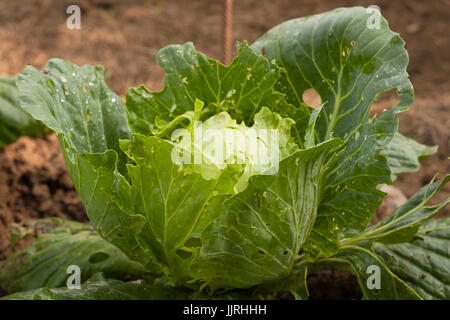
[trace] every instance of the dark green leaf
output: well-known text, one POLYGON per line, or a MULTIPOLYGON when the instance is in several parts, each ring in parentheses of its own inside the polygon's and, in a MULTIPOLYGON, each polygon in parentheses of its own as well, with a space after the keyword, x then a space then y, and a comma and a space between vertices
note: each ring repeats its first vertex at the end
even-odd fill
POLYGON ((376 243, 374 247, 376 253, 380 255, 385 261, 389 268, 394 272, 419 294, 424 299, 439 299, 450 300, 450 217, 440 219, 432 219, 426 222, 421 226, 415 239, 409 243, 387 244, 376 243))
POLYGON ((0 284, 10 293, 21 291, 26 291, 43 287, 53 288, 64 286, 68 277, 67 268, 72 265, 79 266, 81 273, 81 281, 83 282, 99 271, 111 278, 121 279, 127 276, 142 276, 147 272, 144 267, 137 263, 129 260, 120 250, 101 238, 89 226, 74 222, 67 222, 57 218, 46 219, 24 222, 25 227, 19 226, 23 236, 35 236, 36 240, 15 252, 9 258, 2 266, 0 273, 0 284))
POLYGON ((79 66, 57 59, 51 59, 43 73, 29 65, 19 77, 18 86, 20 93, 20 100, 24 109, 56 132, 71 177, 77 191, 87 209, 88 216, 93 226, 101 236, 124 251, 129 257, 144 264, 148 263, 148 257, 139 246, 135 237, 146 221, 142 216, 127 214, 117 205, 115 198, 127 198, 127 191, 120 188, 119 182, 125 179, 119 172, 126 174, 127 157, 119 148, 119 139, 129 137, 126 112, 119 97, 108 89, 104 81, 103 67, 79 66))
POLYGON ((338 239, 347 236, 356 234, 364 230, 385 195, 375 188, 381 183, 391 184, 390 171, 386 158, 380 154, 381 149, 391 141, 397 129, 398 120, 395 114, 408 109, 413 101, 413 90, 406 71, 408 58, 403 41, 399 35, 389 30, 386 20, 380 16, 380 28, 368 28, 368 20, 374 12, 361 7, 353 8, 342 8, 314 16, 290 20, 272 29, 255 42, 251 47, 257 52, 263 52, 269 61, 273 59, 287 71, 281 76, 277 90, 287 94, 286 99, 293 104, 303 103, 302 94, 306 89, 312 88, 320 95, 323 105, 315 121, 316 137, 320 142, 334 136, 345 140, 340 152, 336 152, 334 165, 329 167, 326 177, 328 181, 324 190, 317 220, 310 239, 304 248, 313 256, 331 254, 336 251, 338 239), (378 118, 369 119, 369 108, 380 94, 395 88, 400 99, 399 105, 384 113, 378 118))

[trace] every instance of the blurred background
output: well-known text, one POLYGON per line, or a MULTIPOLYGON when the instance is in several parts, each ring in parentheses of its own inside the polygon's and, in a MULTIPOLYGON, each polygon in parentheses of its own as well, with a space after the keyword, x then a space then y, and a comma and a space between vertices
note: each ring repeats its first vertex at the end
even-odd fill
MULTIPOLYGON (((100 64, 105 66, 107 82, 114 91, 124 97, 128 88, 143 84, 152 90, 161 90, 164 74, 155 61, 157 50, 169 44, 192 41, 199 50, 214 58, 221 59, 223 55, 222 36, 223 0, 34 0, 0 0, 0 76, 18 75, 28 63, 42 69, 49 58, 58 57, 80 64, 100 64), (71 30, 66 27, 66 7, 75 3, 81 7, 81 30, 71 30)), ((450 39, 448 35, 450 16, 450 0, 393 0, 377 1, 323 0, 235 0, 233 12, 233 41, 247 40, 251 43, 272 27, 288 19, 315 14, 343 6, 378 5, 394 31, 398 32, 405 39, 410 58, 409 72, 416 91, 416 101, 410 112, 400 115, 400 132, 428 145, 439 145, 439 152, 424 162, 419 173, 401 174, 395 184, 406 196, 410 196, 431 180, 436 172, 449 172, 450 58, 450 39)), ((4 256, 7 243, 4 225, 31 217, 55 216, 86 221, 84 209, 69 179, 54 135, 34 139, 25 137, 0 151, 0 259, 4 256)), ((382 94, 372 109, 374 113, 390 107, 397 101, 394 93, 382 94)), ((438 202, 450 195, 450 185, 434 199, 438 202)), ((440 215, 449 215, 448 209, 440 215)))

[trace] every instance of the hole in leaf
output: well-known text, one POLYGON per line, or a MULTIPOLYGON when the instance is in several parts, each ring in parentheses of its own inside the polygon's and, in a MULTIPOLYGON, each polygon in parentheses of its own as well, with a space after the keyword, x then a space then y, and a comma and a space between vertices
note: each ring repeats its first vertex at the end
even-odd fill
POLYGON ((190 258, 192 256, 192 252, 190 252, 182 250, 177 250, 176 253, 179 257, 186 260, 190 258))
POLYGON ((400 100, 399 99, 396 88, 391 90, 387 91, 380 94, 376 101, 372 105, 370 110, 372 115, 374 114, 379 115, 385 110, 390 110, 394 106, 398 105, 400 100))
POLYGON ((202 245, 201 240, 198 238, 191 237, 185 242, 184 246, 187 247, 201 247, 202 245))
POLYGON ((89 257, 89 262, 94 264, 95 263, 99 263, 104 261, 108 259, 109 258, 109 254, 102 252, 97 252, 93 254, 89 257))
POLYGON ((311 87, 303 92, 302 97, 303 101, 309 106, 313 107, 314 109, 320 106, 322 103, 320 95, 313 89, 311 87))

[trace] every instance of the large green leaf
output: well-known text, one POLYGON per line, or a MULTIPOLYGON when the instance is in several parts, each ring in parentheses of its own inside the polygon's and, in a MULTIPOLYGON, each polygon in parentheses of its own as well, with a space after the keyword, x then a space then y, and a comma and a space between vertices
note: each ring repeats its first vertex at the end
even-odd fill
POLYGON ((164 82, 166 87, 160 92, 151 92, 144 87, 129 90, 127 94, 126 106, 130 115, 130 125, 133 131, 142 134, 152 134, 154 130, 188 111, 194 111, 194 100, 198 99, 206 103, 202 113, 201 121, 221 111, 227 111, 237 122, 244 121, 248 125, 252 125, 254 116, 264 105, 284 117, 290 117, 296 122, 294 134, 300 142, 305 131, 309 115, 309 109, 302 103, 288 104, 281 93, 274 90, 274 86, 282 74, 282 70, 275 65, 271 65, 267 60, 256 54, 244 42, 238 44, 239 56, 228 66, 223 65, 219 62, 208 58, 196 50, 191 42, 183 45, 171 45, 160 50, 157 57, 157 61, 167 74, 164 82))
POLYGON ((40 123, 36 121, 21 109, 18 96, 18 91, 16 85, 16 78, 10 78, 0 78, 0 148, 17 140, 21 135, 36 136, 45 132, 46 132, 45 127, 40 123))
POLYGON ((374 248, 376 253, 380 255, 385 261, 389 268, 394 272, 419 294, 424 299, 439 299, 450 300, 450 217, 441 219, 432 219, 424 223, 420 228, 414 240, 408 243, 390 244, 386 244, 376 243, 374 248))
POLYGON ((413 101, 413 90, 406 71, 408 58, 403 41, 399 35, 389 30, 386 20, 381 15, 379 28, 368 27, 369 18, 375 13, 360 7, 338 9, 318 15, 288 21, 270 30, 252 45, 253 50, 264 54, 269 61, 273 59, 286 70, 279 80, 278 90, 287 94, 286 98, 289 103, 303 103, 302 94, 306 89, 312 88, 320 95, 323 105, 315 121, 316 136, 320 142, 334 136, 345 140, 340 152, 336 153, 334 166, 330 166, 326 175, 328 180, 320 207, 318 217, 310 239, 305 248, 312 255, 329 255, 337 250, 337 239, 361 232, 365 228, 384 197, 384 193, 377 190, 377 185, 384 183, 391 184, 390 171, 386 158, 379 153, 392 139, 397 129, 398 120, 395 114, 409 108, 413 101), (379 118, 369 118, 369 108, 380 94, 395 88, 400 99, 400 104, 383 113, 379 118))
POLYGON ((143 217, 125 213, 116 203, 115 197, 126 197, 119 187, 119 181, 125 179, 119 172, 126 174, 126 156, 119 148, 119 139, 129 137, 126 112, 120 98, 109 90, 105 84, 102 67, 78 66, 59 59, 51 59, 43 72, 31 66, 26 67, 23 73, 19 76, 18 85, 21 103, 24 109, 56 132, 64 158, 74 185, 85 206, 92 225, 101 236, 124 251, 128 256, 145 264, 149 259, 139 246, 135 238, 136 233, 140 230, 145 222, 143 217))
POLYGON ((74 222, 67 222, 57 218, 39 220, 25 222, 25 227, 20 227, 21 237, 34 236, 36 240, 17 251, 3 264, 0 273, 0 285, 10 293, 21 291, 26 291, 43 287, 54 288, 64 286, 68 277, 67 268, 71 265, 79 266, 81 273, 81 282, 85 281, 97 272, 103 272, 108 278, 121 279, 127 276, 142 276, 147 272, 144 267, 137 263, 129 260, 120 250, 101 238, 87 225, 74 222), (43 230, 43 233, 35 233, 39 230, 43 230))
POLYGON ((403 135, 397 132, 391 142, 384 147, 381 153, 386 156, 391 172, 393 181, 399 173, 416 171, 420 168, 420 163, 431 155, 437 152, 438 146, 427 146, 419 143, 414 140, 403 135))
POLYGON ((63 135, 69 146, 76 154, 89 153, 101 153, 111 149, 119 153, 119 167, 124 166, 125 162, 125 157, 118 147, 118 139, 130 137, 126 114, 121 100, 118 96, 108 89, 104 80, 104 69, 100 66, 92 67, 87 65, 80 67, 59 59, 50 59, 43 73, 31 66, 27 66, 18 79, 17 83, 20 93, 20 101, 24 109, 30 113, 34 118, 42 121, 59 135, 63 135))

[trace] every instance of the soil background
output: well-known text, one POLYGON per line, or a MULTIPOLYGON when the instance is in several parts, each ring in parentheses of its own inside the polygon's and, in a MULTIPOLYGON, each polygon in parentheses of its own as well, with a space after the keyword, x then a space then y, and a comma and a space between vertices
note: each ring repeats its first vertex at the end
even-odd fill
MULTIPOLYGON (((157 50, 169 44, 192 41, 199 50, 214 58, 222 59, 222 26, 223 4, 222 0, 80 0, 0 0, 0 76, 18 75, 28 63, 42 69, 49 58, 58 57, 80 64, 105 65, 107 82, 114 91, 123 96, 128 88, 143 84, 152 90, 161 90, 164 74, 155 61, 157 50), (66 7, 77 3, 81 8, 81 30, 69 30, 66 26, 66 7)), ((236 0, 234 5, 233 26, 233 40, 246 40, 251 43, 272 27, 288 19, 319 13, 339 7, 378 5, 390 24, 391 29, 399 33, 405 39, 410 58, 409 71, 416 93, 416 102, 409 112, 400 115, 400 132, 428 145, 439 145, 438 153, 426 160, 418 172, 400 175, 395 184, 408 198, 432 179, 436 172, 449 173, 449 164, 450 52, 450 39, 448 35, 450 24, 450 0, 351 1, 347 0, 236 0)), ((68 176, 55 135, 35 138, 23 137, 17 142, 0 150, 0 261, 6 258, 9 246, 7 224, 29 218, 55 216, 87 222, 85 211, 68 176)), ((374 113, 389 107, 397 101, 395 93, 382 94, 373 108, 374 113)), ((449 185, 433 201, 438 203, 450 195, 449 185)), ((449 207, 440 216, 450 214, 449 207)), ((351 298, 351 292, 342 294, 351 298)), ((317 297, 323 297, 318 290, 317 297)))

